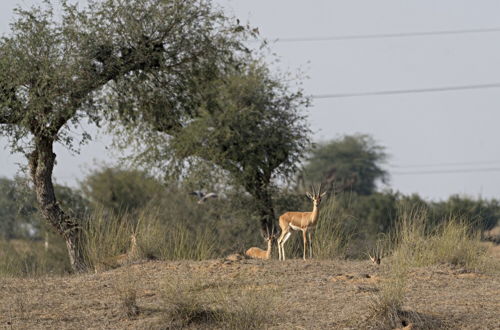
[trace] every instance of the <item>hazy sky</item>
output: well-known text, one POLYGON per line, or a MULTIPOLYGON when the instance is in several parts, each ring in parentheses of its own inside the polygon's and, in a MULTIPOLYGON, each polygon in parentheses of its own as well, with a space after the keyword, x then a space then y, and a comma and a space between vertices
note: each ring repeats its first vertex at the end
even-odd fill
MULTIPOLYGON (((316 142, 327 140, 346 134, 362 133, 371 134, 379 144, 385 146, 390 157, 387 167, 391 175, 390 188, 406 193, 418 193, 425 198, 442 199, 456 193, 473 197, 500 198, 500 88, 461 91, 322 99, 315 99, 309 113, 309 118, 316 142)), ((285 42, 271 43, 271 48, 281 59, 279 66, 282 70, 295 71, 300 67, 310 78, 304 82, 305 91, 312 95, 418 89, 438 87, 500 83, 500 32, 371 39, 285 42)), ((218 0, 228 12, 258 28, 262 36, 272 40, 279 38, 300 38, 423 32, 499 28, 500 1, 417 0, 409 1, 366 1, 218 0)), ((75 184, 96 163, 113 161, 106 148, 111 138, 102 135, 95 141, 83 147, 81 156, 74 156, 59 148, 55 180, 60 183, 75 184)), ((23 157, 9 155, 9 150, 0 150, 0 176, 13 176, 17 168, 16 162, 24 162, 23 157)), ((15 3, 30 4, 37 1, 3 0, 0 4, 0 32, 6 33, 15 3)), ((0 147, 6 146, 5 139, 0 139, 0 147)))

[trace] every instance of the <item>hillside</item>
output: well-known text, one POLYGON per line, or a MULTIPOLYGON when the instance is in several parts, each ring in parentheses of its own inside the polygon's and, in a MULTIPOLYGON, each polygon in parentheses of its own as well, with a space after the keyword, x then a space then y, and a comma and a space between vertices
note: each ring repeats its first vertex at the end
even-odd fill
MULTIPOLYGON (((324 260, 305 261, 300 260, 270 261, 218 259, 198 262, 188 261, 176 262, 144 261, 101 273, 59 277, 46 277, 30 279, 0 278, 0 325, 6 329, 163 329, 184 326, 190 328, 219 328, 210 316, 213 310, 231 309, 225 314, 230 316, 229 327, 241 327, 252 318, 260 318, 257 327, 282 329, 311 329, 370 328, 374 323, 369 319, 370 307, 382 281, 386 279, 384 265, 377 266, 366 261, 324 260), (192 312, 182 314, 183 308, 192 312)), ((463 269, 446 265, 411 269, 407 285, 407 297, 403 309, 413 312, 412 320, 404 321, 408 328, 493 329, 499 327, 500 295, 500 278, 497 273, 484 274, 467 272, 463 269)))

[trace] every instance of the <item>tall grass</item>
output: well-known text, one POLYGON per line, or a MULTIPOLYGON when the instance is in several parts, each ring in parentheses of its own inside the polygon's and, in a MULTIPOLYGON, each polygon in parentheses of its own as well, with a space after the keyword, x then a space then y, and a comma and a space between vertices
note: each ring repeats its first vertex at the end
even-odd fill
POLYGON ((215 256, 215 250, 216 236, 209 228, 200 224, 198 228, 190 228, 184 223, 175 220, 166 222, 162 222, 161 215, 158 210, 146 211, 139 213, 138 240, 138 244, 143 256, 147 258, 154 258, 166 260, 202 260, 211 258, 215 256))
POLYGON ((325 204, 321 206, 321 209, 319 219, 313 235, 312 246, 313 256, 319 259, 330 259, 336 257, 340 257, 345 255, 348 243, 352 234, 345 229, 344 222, 347 216, 347 215, 337 207, 334 198, 326 200, 325 204))
POLYGON ((48 274, 56 275, 60 275, 71 272, 70 266, 68 260, 66 247, 62 239, 52 241, 50 249, 46 251, 43 246, 43 241, 23 240, 16 240, 6 241, 0 240, 0 276, 17 277, 35 277, 48 274))
POLYGON ((386 328, 395 328, 403 326, 404 317, 408 314, 403 311, 403 307, 406 296, 406 288, 408 277, 408 272, 410 264, 404 259, 396 258, 389 264, 387 271, 387 277, 379 286, 379 290, 377 294, 373 296, 371 303, 368 305, 371 313, 371 318, 379 327, 386 328))
POLYGON ((384 236, 379 244, 387 246, 390 251, 390 256, 382 261, 386 268, 387 278, 380 286, 378 294, 374 295, 370 308, 374 322, 381 327, 400 327, 405 324, 413 323, 422 328, 432 328, 436 326, 432 320, 423 318, 419 314, 403 310, 406 293, 406 285, 411 267, 426 266, 445 263, 459 266, 469 270, 485 270, 487 266, 486 259, 486 251, 480 241, 480 234, 471 226, 470 222, 461 220, 455 217, 445 219, 437 225, 432 223, 425 210, 417 208, 406 208, 402 205, 399 211, 395 229, 391 235, 384 236))
POLYGON ((425 211, 420 209, 408 210, 403 209, 400 213, 396 229, 393 235, 393 259, 402 259, 406 260, 413 266, 427 266, 436 264, 445 263, 463 267, 469 270, 485 270, 486 264, 486 248, 481 244, 480 237, 480 232, 474 229, 470 222, 453 216, 440 222, 436 225, 431 224, 425 211))
POLYGON ((131 240, 131 236, 134 232, 135 227, 129 215, 125 213, 116 215, 103 209, 98 209, 87 216, 84 222, 83 243, 84 254, 88 267, 92 269, 104 269, 118 266, 114 258, 127 252, 130 247, 131 240))
POLYGON ((200 260, 213 257, 214 253, 215 238, 210 231, 202 226, 198 229, 191 229, 182 223, 163 218, 157 209, 151 208, 135 213, 123 213, 117 215, 100 210, 89 216, 85 223, 84 238, 85 254, 89 267, 103 269, 119 266, 117 258, 126 255, 130 250, 132 234, 136 235, 138 251, 137 255, 126 258, 129 262, 140 258, 170 260, 200 260))

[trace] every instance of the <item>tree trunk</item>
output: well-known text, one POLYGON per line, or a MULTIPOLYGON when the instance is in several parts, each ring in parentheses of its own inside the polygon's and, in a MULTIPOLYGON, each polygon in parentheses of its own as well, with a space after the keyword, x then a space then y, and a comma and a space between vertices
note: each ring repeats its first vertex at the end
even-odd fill
POLYGON ((81 228, 75 220, 63 212, 56 199, 52 179, 52 174, 56 156, 53 152, 53 139, 49 138, 35 138, 35 150, 28 156, 29 164, 30 174, 34 184, 38 203, 41 212, 46 221, 65 239, 68 251, 71 266, 74 272, 82 272, 86 270, 81 243, 82 233, 81 228))
POLYGON ((278 226, 276 225, 275 218, 273 203, 271 196, 267 188, 257 188, 252 195, 253 195, 256 201, 257 211, 260 217, 260 227, 262 235, 266 237, 271 234, 276 234, 278 226))

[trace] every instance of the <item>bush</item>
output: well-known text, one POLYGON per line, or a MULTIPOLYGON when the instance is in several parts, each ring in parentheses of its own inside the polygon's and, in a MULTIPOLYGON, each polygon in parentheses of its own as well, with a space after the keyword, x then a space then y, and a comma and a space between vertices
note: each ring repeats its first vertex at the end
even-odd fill
POLYGON ((484 270, 486 265, 486 248, 481 244, 480 237, 480 232, 475 229, 469 221, 460 219, 453 217, 441 221, 438 225, 434 225, 428 216, 426 212, 420 209, 412 210, 403 210, 398 220, 398 225, 395 230, 393 238, 394 244, 393 256, 396 260, 405 259, 414 266, 427 266, 442 263, 446 263, 463 267, 469 270, 484 270))

